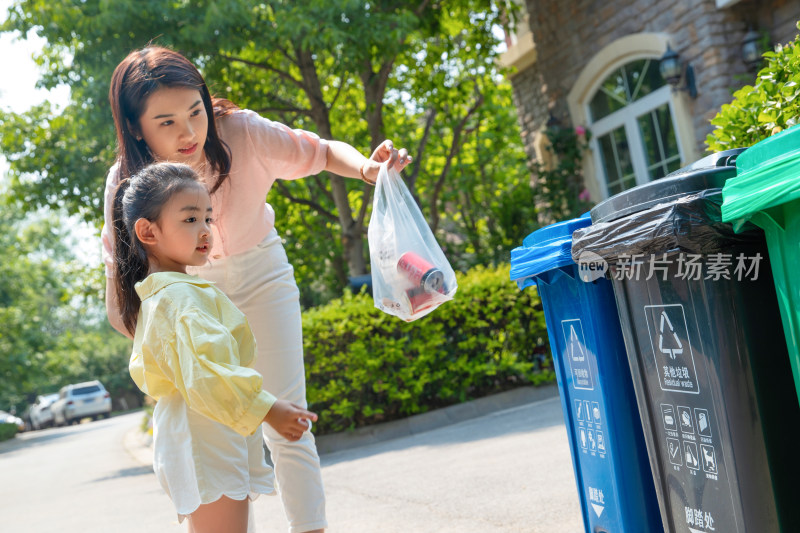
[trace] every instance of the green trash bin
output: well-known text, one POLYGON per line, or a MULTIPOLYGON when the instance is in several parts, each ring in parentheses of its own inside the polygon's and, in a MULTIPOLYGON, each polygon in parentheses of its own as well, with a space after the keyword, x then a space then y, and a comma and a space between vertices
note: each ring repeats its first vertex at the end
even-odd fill
POLYGON ((740 229, 747 220, 764 229, 791 365, 799 402, 800 398, 800 126, 795 126, 756 144, 744 151, 736 160, 737 175, 726 182, 723 189, 722 220, 732 222, 735 229, 740 229))

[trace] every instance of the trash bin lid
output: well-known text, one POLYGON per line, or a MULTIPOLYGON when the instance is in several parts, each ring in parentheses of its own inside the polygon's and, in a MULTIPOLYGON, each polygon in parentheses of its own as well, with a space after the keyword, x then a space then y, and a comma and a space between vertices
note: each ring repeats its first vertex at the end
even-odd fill
POLYGON ((800 126, 799 124, 759 142, 751 147, 736 160, 737 176, 726 183, 723 189, 722 217, 724 221, 745 219, 756 212, 800 198, 800 126))
POLYGON ((748 244, 763 237, 763 233, 750 223, 735 230, 732 224, 721 220, 722 186, 735 175, 734 161, 746 149, 737 149, 714 154, 661 179, 623 192, 596 206, 591 212, 593 224, 577 230, 573 236, 572 256, 577 263, 585 262, 585 252, 591 252, 611 265, 633 256, 648 256, 679 250, 686 253, 705 254, 720 253, 733 245, 748 244))
POLYGON ((544 227, 529 234, 523 241, 523 245, 511 251, 511 261, 510 278, 517 283, 520 289, 536 284, 535 276, 554 269, 574 264, 571 255, 572 235, 575 230, 591 225, 590 213, 586 212, 580 217, 557 223, 544 227))
POLYGON ((740 148, 712 154, 657 180, 624 191, 600 203, 591 210, 592 223, 610 222, 647 209, 661 203, 667 203, 680 197, 710 189, 721 189, 727 180, 736 174, 736 160, 745 149, 740 148))

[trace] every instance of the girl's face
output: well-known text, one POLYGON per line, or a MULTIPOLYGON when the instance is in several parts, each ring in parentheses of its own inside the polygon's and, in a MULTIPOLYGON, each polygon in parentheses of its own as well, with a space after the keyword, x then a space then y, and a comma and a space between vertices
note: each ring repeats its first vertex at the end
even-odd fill
POLYGON ((143 115, 139 118, 140 134, 149 147, 157 161, 167 161, 185 163, 198 170, 205 159, 203 148, 205 143, 208 129, 208 119, 199 90, 185 87, 166 87, 157 90, 147 100, 143 115))
POLYGON ((199 184, 186 188, 174 194, 164 206, 157 221, 150 224, 153 239, 148 247, 148 254, 155 259, 156 265, 151 264, 151 270, 186 272, 186 265, 199 266, 206 264, 213 241, 210 224, 212 223, 212 209, 210 197, 205 187, 199 184))

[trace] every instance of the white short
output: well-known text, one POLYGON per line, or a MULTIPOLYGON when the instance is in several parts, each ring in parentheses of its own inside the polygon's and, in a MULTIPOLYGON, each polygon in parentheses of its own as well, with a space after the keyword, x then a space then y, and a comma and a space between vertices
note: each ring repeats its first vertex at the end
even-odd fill
POLYGON ((189 408, 180 394, 176 392, 159 400, 154 410, 154 471, 159 482, 172 500, 181 522, 201 505, 214 502, 223 496, 237 500, 254 499, 260 494, 274 494, 274 476, 272 468, 266 464, 261 436, 258 432, 248 437, 243 437, 232 429, 206 417, 189 408))

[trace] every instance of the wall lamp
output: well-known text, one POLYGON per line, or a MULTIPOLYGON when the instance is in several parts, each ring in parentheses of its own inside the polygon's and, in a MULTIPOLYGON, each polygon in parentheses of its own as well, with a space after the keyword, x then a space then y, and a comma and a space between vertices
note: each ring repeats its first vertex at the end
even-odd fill
POLYGON ((693 67, 688 62, 684 65, 681 61, 679 56, 668 44, 666 52, 660 59, 659 66, 659 71, 662 77, 674 90, 687 91, 692 98, 696 98, 697 94, 693 67), (684 87, 679 87, 682 76, 685 81, 684 87))
POLYGON ((741 44, 742 58, 748 68, 755 68, 762 60, 762 56, 765 51, 763 47, 762 35, 757 31, 751 28, 750 27, 741 44))

